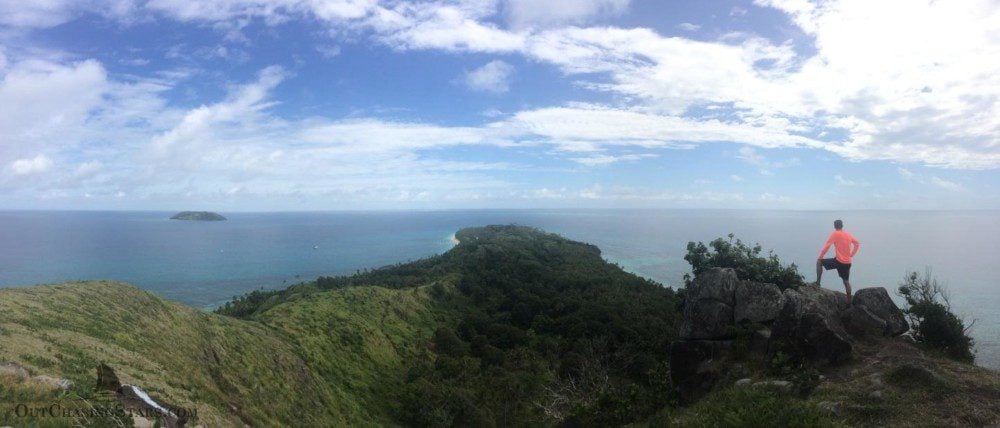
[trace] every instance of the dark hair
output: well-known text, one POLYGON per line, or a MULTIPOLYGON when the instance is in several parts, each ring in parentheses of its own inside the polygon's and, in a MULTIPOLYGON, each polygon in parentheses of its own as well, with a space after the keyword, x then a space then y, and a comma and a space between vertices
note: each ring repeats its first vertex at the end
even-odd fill
POLYGON ((842 230, 843 228, 843 224, 842 220, 838 219, 834 221, 834 226, 836 230, 842 230))

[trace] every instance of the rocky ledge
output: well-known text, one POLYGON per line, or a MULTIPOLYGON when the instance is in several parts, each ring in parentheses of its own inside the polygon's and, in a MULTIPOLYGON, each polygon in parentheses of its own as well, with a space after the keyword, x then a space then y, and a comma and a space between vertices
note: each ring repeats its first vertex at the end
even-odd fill
POLYGON ((853 305, 848 305, 846 294, 810 285, 782 291, 776 285, 739 280, 733 269, 717 268, 699 275, 688 288, 678 340, 672 343, 670 349, 672 379, 684 401, 694 401, 709 390, 724 369, 721 365, 724 357, 734 351, 758 353, 769 357, 781 352, 786 357, 818 365, 833 365, 852 359, 855 347, 860 343, 876 341, 881 338, 898 336, 908 331, 908 324, 902 311, 894 304, 885 288, 879 287, 861 289, 855 293, 853 305))

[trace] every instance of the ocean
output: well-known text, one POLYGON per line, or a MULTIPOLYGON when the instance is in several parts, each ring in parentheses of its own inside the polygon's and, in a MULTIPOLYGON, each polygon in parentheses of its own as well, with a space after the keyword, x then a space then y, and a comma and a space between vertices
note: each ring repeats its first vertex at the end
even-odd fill
MULTIPOLYGON (((340 275, 439 254, 453 246, 452 234, 462 227, 510 223, 534 226, 600 247, 605 258, 629 271, 672 287, 680 287, 689 268, 683 258, 687 241, 706 241, 732 233, 746 242, 758 242, 786 262, 795 262, 808 281, 813 281, 815 257, 838 217, 862 244, 851 271, 854 289, 881 285, 893 293, 907 271, 931 268, 935 276, 950 289, 952 308, 968 322, 976 321, 970 332, 977 342, 977 364, 1000 370, 1000 285, 992 268, 1000 252, 1000 211, 842 211, 670 210, 459 210, 453 211, 306 212, 300 213, 222 213, 230 219, 224 222, 192 222, 168 220, 172 212, 124 212, 0 211, 0 286, 19 286, 89 279, 109 279, 128 282, 173 300, 209 310, 236 295, 260 288, 278 288, 325 275, 340 275)), ((834 271, 824 274, 823 287, 843 289, 834 271)))

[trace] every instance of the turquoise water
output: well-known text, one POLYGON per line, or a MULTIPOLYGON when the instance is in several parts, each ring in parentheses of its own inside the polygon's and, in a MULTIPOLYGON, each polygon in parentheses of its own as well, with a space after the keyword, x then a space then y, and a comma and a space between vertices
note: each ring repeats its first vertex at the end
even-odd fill
MULTIPOLYGON (((258 288, 275 288, 324 275, 337 275, 438 254, 451 248, 451 233, 462 227, 501 223, 527 224, 600 246, 606 258, 635 273, 676 288, 689 268, 683 258, 686 242, 693 240, 707 241, 732 232, 746 241, 759 242, 786 261, 798 263, 809 281, 813 278, 812 265, 836 218, 843 218, 846 228, 862 242, 852 270, 854 287, 883 286, 893 291, 907 270, 930 268, 951 289, 953 309, 968 320, 977 320, 971 332, 978 342, 978 363, 1000 369, 1000 286, 991 268, 1000 252, 1000 211, 917 212, 913 211, 867 211, 845 212, 720 210, 487 210, 483 211, 287 213, 225 213, 229 222, 185 222, 168 220, 171 212, 0 212, 0 286, 14 286, 82 279, 111 279, 129 282, 173 300, 201 307, 211 307, 236 295, 258 288)), ((824 287, 840 289, 839 279, 830 273, 824 276, 824 287)))

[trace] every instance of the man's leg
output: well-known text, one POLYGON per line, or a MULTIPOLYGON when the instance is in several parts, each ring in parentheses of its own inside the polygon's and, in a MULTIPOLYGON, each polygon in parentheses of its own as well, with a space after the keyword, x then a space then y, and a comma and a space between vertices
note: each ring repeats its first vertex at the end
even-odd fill
POLYGON ((850 282, 848 280, 844 280, 843 283, 844 283, 847 299, 848 304, 850 305, 852 300, 852 290, 850 282))
POLYGON ((817 259, 816 266, 816 285, 820 287, 823 270, 822 260, 821 259, 817 259))

